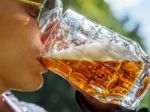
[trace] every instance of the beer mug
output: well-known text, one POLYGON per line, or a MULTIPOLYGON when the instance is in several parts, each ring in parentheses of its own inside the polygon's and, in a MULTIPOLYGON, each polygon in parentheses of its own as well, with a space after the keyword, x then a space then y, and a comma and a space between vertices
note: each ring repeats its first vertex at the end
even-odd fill
POLYGON ((87 18, 69 9, 65 12, 63 14, 59 21, 56 21, 51 28, 49 36, 46 43, 43 51, 41 60, 45 67, 50 70, 56 73, 65 79, 74 86, 82 90, 88 94, 92 96, 101 102, 106 103, 118 104, 119 105, 132 110, 136 108, 143 97, 147 91, 149 86, 150 76, 150 59, 141 48, 137 43, 117 33, 110 30, 103 26, 98 24, 87 18))

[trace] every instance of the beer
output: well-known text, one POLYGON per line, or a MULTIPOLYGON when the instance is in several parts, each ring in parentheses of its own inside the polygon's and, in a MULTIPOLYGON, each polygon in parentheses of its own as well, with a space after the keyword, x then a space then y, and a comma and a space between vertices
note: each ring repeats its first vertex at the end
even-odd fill
POLYGON ((99 58, 97 57, 99 56, 101 52, 97 53, 98 47, 96 50, 91 44, 91 47, 86 47, 83 51, 83 45, 78 48, 71 48, 64 50, 62 50, 56 53, 52 54, 47 54, 50 55, 42 58, 42 63, 49 69, 58 74, 67 80, 72 84, 88 93, 97 98, 101 98, 106 99, 107 97, 122 98, 129 93, 135 83, 135 82, 137 78, 140 74, 144 64, 143 63, 142 61, 133 61, 128 59, 120 60, 113 60, 113 59, 106 56, 106 60, 104 60, 104 56, 99 58), (91 54, 91 52, 93 53, 95 54, 91 54))
POLYGON ((70 60, 64 59, 47 58, 43 59, 43 63, 50 69, 55 72, 68 79, 74 84, 80 88, 83 89, 88 92, 92 92, 93 94, 100 92, 103 98, 104 97, 112 95, 123 96, 128 93, 135 81, 140 71, 141 65, 137 65, 142 62, 133 62, 128 60, 120 61, 122 62, 112 61, 94 61, 92 62, 84 60, 70 60), (93 89, 99 90, 97 89, 101 89, 97 92, 93 89))

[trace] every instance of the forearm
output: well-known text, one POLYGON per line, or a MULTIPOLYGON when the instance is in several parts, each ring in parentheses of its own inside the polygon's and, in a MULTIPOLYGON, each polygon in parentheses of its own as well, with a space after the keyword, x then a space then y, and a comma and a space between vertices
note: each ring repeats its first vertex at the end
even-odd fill
MULTIPOLYGON (((96 100, 92 97, 89 95, 82 93, 82 94, 78 92, 76 92, 76 98, 78 103, 84 112, 137 112, 135 109, 134 111, 126 109, 117 105, 108 104, 100 103, 100 102, 96 100)), ((140 111, 143 112, 148 112, 146 111, 140 111)))

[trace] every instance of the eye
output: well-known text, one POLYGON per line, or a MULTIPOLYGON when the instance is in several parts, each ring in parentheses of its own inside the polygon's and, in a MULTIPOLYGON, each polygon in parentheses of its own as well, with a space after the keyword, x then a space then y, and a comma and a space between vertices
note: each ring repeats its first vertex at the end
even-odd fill
POLYGON ((37 18, 39 14, 40 10, 38 8, 30 7, 29 10, 30 17, 31 16, 35 18, 37 18))

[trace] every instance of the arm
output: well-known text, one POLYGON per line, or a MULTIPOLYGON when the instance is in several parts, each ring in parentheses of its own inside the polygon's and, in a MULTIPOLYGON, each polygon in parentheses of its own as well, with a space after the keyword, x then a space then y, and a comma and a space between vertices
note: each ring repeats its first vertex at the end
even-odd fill
POLYGON ((83 112, 149 112, 148 108, 141 108, 141 109, 137 111, 138 110, 129 110, 122 107, 118 105, 109 104, 105 104, 100 102, 89 95, 80 91, 79 93, 77 90, 76 95, 76 99, 80 107, 82 108, 83 112))

